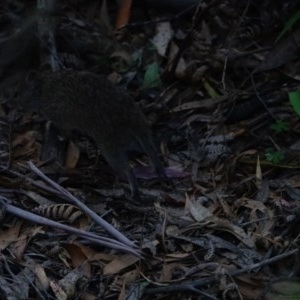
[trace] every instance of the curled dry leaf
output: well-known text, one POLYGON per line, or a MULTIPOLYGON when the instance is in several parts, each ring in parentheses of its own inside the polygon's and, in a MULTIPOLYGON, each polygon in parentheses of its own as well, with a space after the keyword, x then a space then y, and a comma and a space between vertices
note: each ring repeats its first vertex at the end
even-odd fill
POLYGON ((192 216, 196 221, 200 222, 211 216, 212 216, 212 212, 199 203, 198 201, 190 200, 189 203, 189 211, 192 216))

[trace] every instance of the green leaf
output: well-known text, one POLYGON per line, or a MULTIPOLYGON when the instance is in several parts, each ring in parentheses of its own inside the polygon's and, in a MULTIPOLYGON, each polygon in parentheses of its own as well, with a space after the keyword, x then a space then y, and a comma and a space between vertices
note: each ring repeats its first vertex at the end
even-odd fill
POLYGON ((293 108, 298 115, 299 117, 300 115, 300 91, 298 87, 298 90, 294 91, 288 93, 289 100, 293 108))
POLYGON ((202 79, 203 85, 208 94, 211 98, 218 97, 219 95, 216 91, 205 78, 202 79))
POLYGON ((285 157, 283 152, 281 151, 276 151, 268 150, 268 151, 265 155, 267 161, 277 164, 281 163, 284 159, 285 157))
POLYGON ((147 89, 155 87, 161 88, 162 87, 162 83, 159 72, 159 66, 157 62, 151 63, 153 64, 148 65, 147 70, 146 70, 143 82, 142 89, 147 89))
POLYGON ((299 10, 288 20, 283 29, 278 36, 275 42, 276 43, 284 36, 289 29, 291 29, 291 28, 300 18, 300 10, 299 10))
POLYGON ((293 300, 300 299, 300 282, 299 278, 293 278, 295 279, 290 279, 282 280, 275 282, 272 283, 270 289, 267 293, 265 299, 270 300, 286 300, 288 299, 293 300))
POLYGON ((278 133, 287 132, 289 130, 289 126, 288 123, 282 120, 277 120, 276 123, 271 124, 270 128, 276 132, 278 133))

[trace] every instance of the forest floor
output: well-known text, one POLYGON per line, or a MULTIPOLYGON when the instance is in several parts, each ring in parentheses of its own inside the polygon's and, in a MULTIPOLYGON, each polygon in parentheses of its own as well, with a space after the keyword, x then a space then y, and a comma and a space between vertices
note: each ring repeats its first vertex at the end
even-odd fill
POLYGON ((23 83, 41 67, 41 45, 34 14, 36 1, 5 1, 0 6, 1 39, 0 44, 0 139, 0 185, 2 209, 0 235, 0 291, 5 299, 300 299, 299 227, 300 223, 300 58, 300 6, 298 1, 216 1, 121 1, 124 7, 117 7, 115 1, 66 1, 55 8, 55 41, 60 64, 66 69, 83 70, 106 75, 109 80, 125 89, 140 106, 151 126, 157 147, 171 183, 166 183, 154 174, 148 157, 143 154, 134 156, 132 163, 141 190, 141 202, 130 201, 128 182, 114 173, 87 136, 75 133, 76 139, 62 139, 40 114, 21 111, 13 104, 15 96, 24 97, 23 83), (90 209, 82 209, 74 197, 90 209), (91 211, 103 218, 98 220, 91 211))

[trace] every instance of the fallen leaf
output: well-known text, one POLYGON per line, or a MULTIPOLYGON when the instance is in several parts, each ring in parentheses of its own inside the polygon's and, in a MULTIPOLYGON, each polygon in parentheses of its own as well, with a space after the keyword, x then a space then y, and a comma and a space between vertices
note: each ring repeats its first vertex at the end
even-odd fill
POLYGON ((108 274, 116 274, 122 270, 135 263, 140 259, 136 256, 128 254, 124 254, 126 255, 121 255, 106 265, 103 269, 103 274, 107 275, 108 274))

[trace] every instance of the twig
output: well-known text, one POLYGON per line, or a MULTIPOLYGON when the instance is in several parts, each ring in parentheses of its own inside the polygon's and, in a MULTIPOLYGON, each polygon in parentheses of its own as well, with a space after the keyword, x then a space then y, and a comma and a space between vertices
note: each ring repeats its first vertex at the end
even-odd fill
POLYGON ((275 121, 277 121, 277 119, 275 115, 273 114, 272 109, 271 111, 265 102, 264 99, 262 99, 258 92, 253 78, 253 74, 250 74, 250 77, 253 89, 254 89, 254 92, 257 98, 261 103, 266 110, 269 114, 274 120, 275 121))
MULTIPOLYGON (((178 284, 165 287, 154 288, 146 290, 144 294, 155 294, 181 292, 186 292, 197 293, 200 291, 195 287, 198 287, 209 284, 214 282, 218 279, 216 275, 208 277, 189 283, 185 283, 181 285, 178 284)), ((253 264, 241 269, 235 270, 228 270, 228 276, 235 276, 261 267, 277 261, 287 257, 295 254, 299 252, 299 249, 295 249, 290 251, 271 258, 265 260, 261 262, 253 264)))
POLYGON ((122 251, 128 252, 138 256, 140 256, 137 250, 134 249, 125 244, 115 240, 108 238, 99 236, 95 234, 74 228, 70 226, 53 221, 49 219, 21 209, 10 204, 9 204, 7 199, 3 197, 0 197, 0 205, 2 205, 1 209, 16 216, 34 223, 59 229, 63 230, 71 234, 75 234, 79 237, 89 240, 100 245, 105 246, 122 251))
POLYGON ((65 198, 66 199, 67 199, 72 203, 76 205, 81 209, 88 215, 97 223, 101 226, 110 234, 118 240, 130 247, 136 247, 136 245, 111 225, 99 216, 93 211, 89 208, 83 203, 75 197, 68 191, 53 181, 44 174, 43 174, 30 160, 29 165, 32 171, 46 182, 59 193, 60 196, 65 198))

